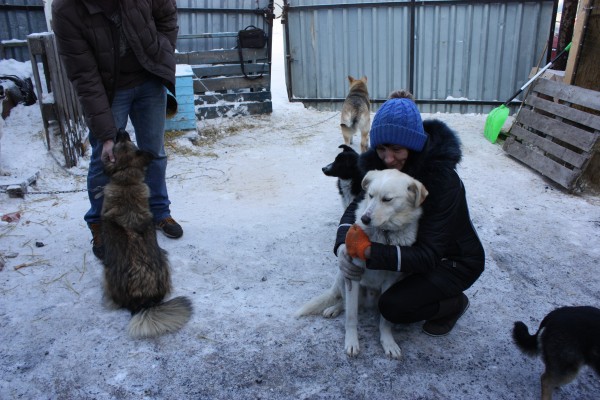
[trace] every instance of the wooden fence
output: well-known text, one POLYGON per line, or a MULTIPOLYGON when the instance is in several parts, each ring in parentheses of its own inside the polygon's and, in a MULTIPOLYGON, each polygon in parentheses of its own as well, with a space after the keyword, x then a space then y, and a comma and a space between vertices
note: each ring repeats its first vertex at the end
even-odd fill
POLYGON ((51 150, 56 136, 60 140, 65 160, 65 166, 69 168, 77 165, 79 158, 85 154, 84 141, 87 137, 87 128, 79 102, 62 66, 57 52, 53 33, 46 32, 27 35, 29 51, 38 99, 41 111, 48 150, 51 150), (39 67, 40 62, 43 68, 42 72, 45 79, 45 86, 42 83, 39 67))
MULTIPOLYGON (((240 114, 260 114, 272 112, 271 93, 270 89, 271 79, 270 48, 271 38, 269 38, 268 45, 261 49, 249 48, 242 49, 242 62, 239 54, 238 49, 220 49, 182 53, 176 53, 177 64, 189 64, 194 72, 193 83, 195 97, 196 115, 198 119, 209 119, 240 114), (244 62, 244 70, 251 79, 246 78, 241 70, 244 62)), ((188 38, 211 38, 217 35, 221 37, 236 37, 238 32, 221 32, 182 36, 178 40, 188 38)))

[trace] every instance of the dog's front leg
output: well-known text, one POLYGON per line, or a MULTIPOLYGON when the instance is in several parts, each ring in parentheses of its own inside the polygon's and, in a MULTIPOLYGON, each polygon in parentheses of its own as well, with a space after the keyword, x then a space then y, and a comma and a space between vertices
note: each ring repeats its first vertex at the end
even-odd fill
POLYGON ((358 317, 358 303, 360 286, 358 281, 352 281, 348 279, 345 279, 345 301, 346 315, 345 324, 345 348, 347 355, 352 357, 358 355, 360 350, 359 345, 357 329, 358 317))
POLYGON ((394 359, 399 359, 401 356, 401 350, 399 346, 393 337, 392 328, 392 323, 388 321, 382 316, 380 316, 380 322, 379 326, 380 332, 380 341, 386 355, 394 359))
MULTIPOLYGON (((392 329, 393 324, 380 315, 380 322, 379 326, 380 332, 380 342, 384 350, 385 355, 394 359, 399 359, 401 356, 401 350, 399 346, 396 342, 393 336, 392 329)), ((383 283, 381 289, 382 293, 386 291, 392 284, 396 282, 397 278, 396 276, 391 276, 386 279, 383 283)))

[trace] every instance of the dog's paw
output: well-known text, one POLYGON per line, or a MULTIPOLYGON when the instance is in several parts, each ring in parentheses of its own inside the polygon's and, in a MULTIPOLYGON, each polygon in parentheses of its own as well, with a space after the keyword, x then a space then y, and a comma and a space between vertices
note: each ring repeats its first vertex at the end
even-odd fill
POLYGON ((338 316, 343 310, 343 304, 340 302, 336 304, 327 308, 323 311, 323 317, 328 318, 334 318, 338 316))
POLYGON ((354 357, 358 355, 360 351, 360 348, 357 333, 353 332, 346 332, 345 341, 345 346, 346 354, 351 357, 354 357))
POLYGON ((395 359, 400 359, 402 354, 401 353, 401 349, 393 339, 390 340, 392 341, 382 339, 382 343, 381 343, 384 350, 385 355, 390 358, 395 359))
POLYGON ((346 344, 345 351, 346 349, 346 354, 351 357, 355 357, 359 354, 360 350, 360 346, 359 346, 358 342, 354 344, 346 344))

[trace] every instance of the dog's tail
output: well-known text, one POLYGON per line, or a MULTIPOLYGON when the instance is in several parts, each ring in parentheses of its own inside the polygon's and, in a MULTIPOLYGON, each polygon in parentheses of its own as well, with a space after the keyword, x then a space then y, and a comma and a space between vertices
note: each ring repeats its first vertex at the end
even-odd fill
POLYGON ((527 326, 523 322, 519 321, 515 322, 512 334, 514 341, 519 348, 525 353, 531 356, 537 355, 539 351, 538 340, 538 334, 540 333, 541 327, 534 335, 530 335, 527 326))
POLYGON ((322 313, 325 309, 334 305, 340 302, 342 297, 337 285, 335 283, 331 288, 324 293, 315 297, 310 300, 295 313, 296 318, 303 316, 310 315, 318 314, 322 313))
POLYGON ((191 316, 193 308, 190 300, 186 297, 181 296, 148 308, 144 308, 132 316, 128 329, 130 335, 135 338, 142 338, 153 337, 168 333, 177 331, 187 323, 191 316))

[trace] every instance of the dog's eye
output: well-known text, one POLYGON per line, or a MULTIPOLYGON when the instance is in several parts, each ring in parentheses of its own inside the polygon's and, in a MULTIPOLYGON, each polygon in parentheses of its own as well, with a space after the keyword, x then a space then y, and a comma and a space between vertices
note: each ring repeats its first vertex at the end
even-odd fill
POLYGON ((369 198, 369 199, 373 199, 374 196, 372 194, 368 194, 369 198))
POLYGON ((392 198, 384 197, 383 199, 382 197, 382 202, 389 202, 393 199, 392 198))

